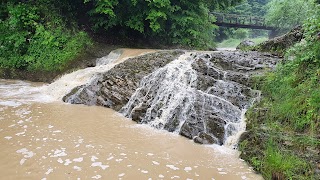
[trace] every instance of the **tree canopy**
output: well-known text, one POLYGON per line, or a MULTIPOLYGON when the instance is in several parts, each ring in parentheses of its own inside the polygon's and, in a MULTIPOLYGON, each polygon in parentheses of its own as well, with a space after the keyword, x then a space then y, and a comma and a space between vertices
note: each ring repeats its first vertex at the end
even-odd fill
POLYGON ((88 32, 93 33, 98 32, 103 36, 121 36, 130 39, 142 39, 147 41, 158 42, 159 44, 187 46, 200 49, 205 49, 212 46, 215 26, 211 23, 215 19, 208 15, 209 11, 215 9, 222 9, 240 2, 242 0, 127 0, 41 0, 26 0, 22 1, 14 0, 2 0, 0 8, 0 67, 26 69, 39 69, 44 70, 61 69, 68 61, 76 56, 90 42, 88 32))
POLYGON ((118 0, 108 0, 104 1, 96 0, 85 0, 86 3, 89 3, 92 8, 89 12, 94 23, 94 29, 103 28, 107 30, 114 29, 121 29, 128 33, 132 32, 133 30, 145 37, 160 39, 165 39, 167 43, 180 44, 199 48, 208 46, 213 39, 213 28, 214 28, 208 15, 209 10, 228 7, 242 1, 240 0, 188 0, 145 0, 141 1, 133 0, 126 1, 118 0))
POLYGON ((267 11, 266 18, 268 24, 274 26, 278 27, 281 31, 285 32, 291 29, 296 26, 301 25, 302 25, 305 20, 312 15, 312 14, 315 10, 315 1, 313 0, 272 0, 268 3, 267 7, 267 11))

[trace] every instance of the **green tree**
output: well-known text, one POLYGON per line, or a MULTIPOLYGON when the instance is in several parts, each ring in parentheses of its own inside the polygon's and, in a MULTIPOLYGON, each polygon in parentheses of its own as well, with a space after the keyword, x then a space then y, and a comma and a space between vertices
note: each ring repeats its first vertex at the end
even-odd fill
POLYGON ((315 0, 273 0, 268 3, 267 8, 266 20, 269 25, 279 27, 279 28, 282 32, 286 32, 287 31, 298 25, 302 25, 304 20, 311 16, 315 6, 314 1, 315 0))
POLYGON ((24 2, 9 0, 1 3, 1 8, 0 13, 1 17, 0 24, 0 68, 11 68, 33 70, 56 70, 61 69, 81 51, 90 41, 86 33, 79 31, 74 23, 67 24, 65 16, 60 13, 67 3, 60 3, 59 5, 55 5, 53 1, 52 2, 43 0, 24 2))
POLYGON ((126 32, 130 32, 133 30, 139 33, 140 36, 163 41, 169 43, 186 45, 193 47, 204 48, 209 46, 213 39, 213 26, 208 16, 209 8, 219 8, 233 4, 241 0, 226 0, 222 1, 212 0, 186 0, 146 0, 142 1, 132 0, 128 1, 112 0, 101 1, 97 0, 85 0, 85 2, 94 7, 90 12, 93 21, 96 29, 103 27, 105 29, 109 31, 113 29, 125 29, 126 32))

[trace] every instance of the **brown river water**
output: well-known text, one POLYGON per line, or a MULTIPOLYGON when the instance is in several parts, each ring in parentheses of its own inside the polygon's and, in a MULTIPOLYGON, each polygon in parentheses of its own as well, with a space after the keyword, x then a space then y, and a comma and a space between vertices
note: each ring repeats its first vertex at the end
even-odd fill
POLYGON ((66 104, 57 100, 57 97, 53 96, 54 92, 46 93, 51 89, 50 85, 45 84, 11 80, 0 80, 0 142, 1 146, 0 157, 0 179, 125 179, 203 179, 228 180, 261 179, 243 160, 239 159, 239 152, 223 146, 214 145, 210 146, 198 145, 192 141, 175 134, 151 128, 146 125, 139 125, 108 108, 66 104))

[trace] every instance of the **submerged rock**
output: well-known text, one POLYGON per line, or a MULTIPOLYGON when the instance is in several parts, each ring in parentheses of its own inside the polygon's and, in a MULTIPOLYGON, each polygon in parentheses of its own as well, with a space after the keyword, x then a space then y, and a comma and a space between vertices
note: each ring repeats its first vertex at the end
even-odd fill
POLYGON ((76 88, 63 98, 65 102, 90 105, 98 105, 112 108, 122 113, 126 116, 139 123, 144 123, 157 128, 167 130, 171 132, 176 132, 201 144, 223 144, 229 136, 234 136, 238 132, 243 130, 241 124, 242 123, 241 114, 249 107, 252 101, 260 94, 250 88, 251 80, 251 75, 260 73, 266 68, 273 68, 277 62, 278 58, 266 54, 254 52, 212 52, 208 53, 196 52, 186 52, 182 55, 182 51, 164 51, 133 58, 128 60, 105 73, 100 75, 90 83, 76 88))

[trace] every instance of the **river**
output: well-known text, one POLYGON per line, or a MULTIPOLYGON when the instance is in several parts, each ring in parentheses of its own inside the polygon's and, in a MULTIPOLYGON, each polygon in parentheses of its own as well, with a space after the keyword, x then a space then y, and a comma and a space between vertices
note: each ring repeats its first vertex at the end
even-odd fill
POLYGON ((192 141, 173 133, 152 128, 146 125, 140 125, 124 117, 120 114, 110 109, 101 107, 67 104, 58 99, 62 92, 54 89, 66 87, 66 91, 71 88, 65 78, 62 83, 53 85, 14 80, 0 80, 0 141, 1 145, 0 158, 0 179, 209 179, 222 180, 261 179, 243 160, 239 159, 239 152, 224 146, 212 145, 208 146, 196 144, 192 141))

